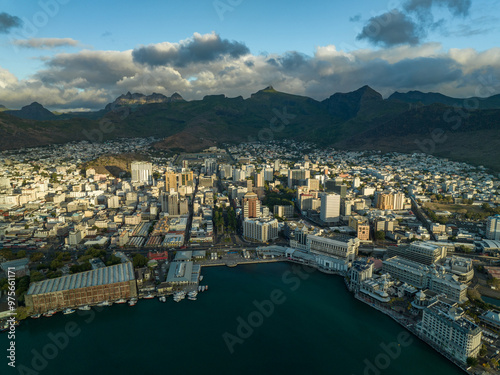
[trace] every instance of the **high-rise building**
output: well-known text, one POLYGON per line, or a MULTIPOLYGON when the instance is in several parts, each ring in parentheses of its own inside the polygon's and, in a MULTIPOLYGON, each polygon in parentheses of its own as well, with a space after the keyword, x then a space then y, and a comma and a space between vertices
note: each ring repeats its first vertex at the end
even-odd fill
POLYGON ((211 175, 217 172, 217 163, 216 159, 215 159, 209 158, 211 159, 205 159, 205 163, 204 161, 205 167, 205 174, 207 175, 211 175))
POLYGON ((486 229, 486 237, 491 240, 500 240, 500 215, 495 215, 487 218, 486 229))
POLYGON ((467 363, 467 358, 472 357, 477 357, 481 348, 482 330, 473 322, 465 317, 463 309, 459 307, 455 304, 451 305, 439 300, 424 308, 422 319, 417 325, 417 329, 426 339, 431 341, 441 349, 463 364, 467 363))
POLYGON ((327 223, 334 222, 338 222, 340 218, 340 195, 336 194, 327 194, 325 193, 321 195, 321 199, 320 218, 323 222, 327 223))
POLYGON ((422 242, 415 242, 409 245, 390 246, 387 252, 389 257, 395 256, 399 256, 422 264, 429 265, 433 264, 446 257, 447 253, 447 248, 444 246, 438 246, 430 243, 422 242))
POLYGON ((291 188, 295 185, 299 184, 300 180, 306 181, 310 176, 310 171, 306 169, 292 169, 288 171, 288 187, 291 188))
POLYGON ((394 194, 394 200, 393 209, 396 210, 403 210, 404 208, 405 201, 405 197, 404 193, 399 192, 394 194))
POLYGON ((168 194, 173 188, 173 191, 177 192, 178 191, 177 182, 177 175, 175 172, 171 171, 167 171, 165 174, 165 189, 168 194))
POLYGON ((370 226, 366 224, 361 224, 357 226, 357 237, 362 241, 368 241, 370 237, 370 226))
POLYGON ((260 188, 260 187, 264 187, 264 172, 260 171, 262 172, 256 172, 254 173, 254 177, 255 187, 260 188))
POLYGON ((179 185, 192 185, 193 183, 193 171, 183 171, 178 175, 178 179, 179 185))
POLYGON ((256 218, 260 216, 260 201, 258 198, 257 194, 256 194, 252 192, 248 192, 250 193, 246 193, 243 199, 243 210, 244 218, 256 218))
POLYGON ((377 194, 377 202, 376 206, 378 209, 385 210, 392 210, 394 206, 394 197, 392 193, 381 193, 377 194))
POLYGON ((131 168, 132 182, 137 182, 146 184, 151 185, 152 183, 152 164, 148 162, 142 162, 136 161, 131 163, 131 168))
POLYGON ((312 178, 308 178, 307 181, 307 186, 309 190, 314 190, 318 191, 320 187, 320 182, 318 179, 312 178))
POLYGON ((171 215, 179 215, 179 203, 178 205, 179 198, 177 193, 173 193, 168 196, 168 214, 171 215))
POLYGON ((246 219, 243 223, 243 236, 248 239, 257 241, 262 242, 266 242, 278 238, 278 221, 275 219, 258 219, 254 220, 250 219, 246 219))
POLYGON ((280 217, 284 217, 288 218, 293 217, 294 213, 294 206, 292 205, 275 205, 273 209, 274 216, 275 215, 280 217))
POLYGON ((271 182, 274 180, 274 172, 273 168, 265 168, 263 172, 264 172, 264 181, 271 182))

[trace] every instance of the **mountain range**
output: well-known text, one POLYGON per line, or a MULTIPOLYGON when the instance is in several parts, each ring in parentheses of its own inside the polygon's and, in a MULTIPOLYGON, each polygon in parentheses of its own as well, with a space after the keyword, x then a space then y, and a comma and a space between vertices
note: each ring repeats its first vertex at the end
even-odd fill
POLYGON ((247 100, 241 97, 229 98, 224 95, 209 95, 200 100, 185 101, 178 93, 170 97, 160 94, 145 95, 128 93, 119 97, 100 111, 72 113, 57 115, 34 103, 17 111, 0 111, 0 131, 5 135, 0 138, 0 149, 34 146, 77 140, 99 141, 120 137, 142 137, 153 136, 163 139, 154 145, 157 149, 196 151, 215 144, 286 139, 311 141, 323 146, 329 145, 339 149, 358 150, 373 149, 385 152, 422 152, 485 166, 500 171, 500 95, 484 98, 452 98, 441 94, 412 91, 405 93, 395 93, 386 99, 370 87, 365 86, 353 92, 337 93, 322 101, 276 91, 272 86, 252 94, 247 100))

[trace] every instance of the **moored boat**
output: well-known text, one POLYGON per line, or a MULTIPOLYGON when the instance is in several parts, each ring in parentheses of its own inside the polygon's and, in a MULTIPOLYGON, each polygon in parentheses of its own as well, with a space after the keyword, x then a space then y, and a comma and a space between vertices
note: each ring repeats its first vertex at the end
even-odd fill
POLYGON ((91 309, 89 305, 86 305, 78 307, 78 309, 83 311, 87 311, 91 309))
POLYGON ((71 314, 75 312, 75 310, 70 308, 67 308, 63 310, 63 314, 66 315, 71 314))
POLYGON ((35 314, 31 316, 31 318, 36 319, 41 317, 41 314, 35 314))
POLYGON ((154 297, 154 295, 153 295, 149 293, 149 294, 143 297, 145 299, 153 299, 154 297))
POLYGON ((125 299, 120 299, 114 302, 117 304, 123 304, 127 302, 127 300, 125 299))

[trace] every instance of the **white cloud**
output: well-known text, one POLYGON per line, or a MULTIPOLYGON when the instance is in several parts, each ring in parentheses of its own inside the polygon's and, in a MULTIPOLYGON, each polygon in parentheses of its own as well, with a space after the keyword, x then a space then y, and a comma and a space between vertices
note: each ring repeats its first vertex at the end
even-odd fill
MULTIPOLYGON (((201 99, 204 95, 225 94, 230 97, 240 96, 247 97, 270 84, 280 91, 309 96, 321 100, 335 93, 355 90, 364 85, 369 85, 386 96, 395 91, 415 90, 441 92, 446 95, 460 97, 475 96, 482 81, 494 82, 488 86, 490 95, 500 92, 500 88, 493 83, 500 77, 500 47, 481 52, 471 49, 452 49, 446 52, 439 43, 429 43, 417 46, 400 46, 387 49, 362 49, 343 51, 332 45, 318 47, 311 57, 293 51, 280 55, 276 54, 262 55, 221 53, 213 54, 207 50, 211 47, 203 44, 203 40, 214 41, 213 33, 206 36, 196 36, 188 41, 197 40, 196 48, 200 48, 204 51, 184 58, 179 66, 167 61, 162 64, 145 64, 134 60, 133 51, 104 51, 84 50, 73 53, 61 53, 45 60, 43 68, 26 80, 19 80, 7 70, 0 68, 0 103, 14 109, 36 100, 52 109, 79 108, 100 109, 120 95, 128 91, 149 94, 156 92, 168 95, 178 91, 185 99, 201 99)), ((217 36, 216 43, 211 45, 217 51, 228 44, 217 36)), ((173 43, 149 46, 153 50, 164 49, 173 43)), ((180 41, 178 45, 189 43, 180 41)))

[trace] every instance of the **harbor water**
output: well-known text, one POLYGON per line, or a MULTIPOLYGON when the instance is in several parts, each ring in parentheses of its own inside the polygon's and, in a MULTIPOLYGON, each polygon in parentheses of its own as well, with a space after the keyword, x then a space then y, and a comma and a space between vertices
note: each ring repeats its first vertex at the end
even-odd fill
MULTIPOLYGON (((381 375, 462 374, 462 371, 388 317, 354 298, 347 290, 340 276, 329 275, 285 263, 273 263, 240 266, 233 268, 222 267, 202 268, 203 284, 209 285, 209 290, 199 294, 196 301, 184 300, 176 304, 170 296, 164 304, 157 299, 141 300, 133 307, 124 304, 65 315, 59 313, 50 318, 30 319, 17 327, 15 342, 16 350, 16 369, 7 366, 8 359, 3 356, 0 373, 61 375, 98 374, 240 374, 312 374, 381 375)), ((4 354, 8 346, 7 334, 1 334, 0 341, 4 354)))

